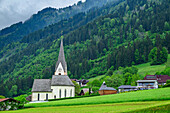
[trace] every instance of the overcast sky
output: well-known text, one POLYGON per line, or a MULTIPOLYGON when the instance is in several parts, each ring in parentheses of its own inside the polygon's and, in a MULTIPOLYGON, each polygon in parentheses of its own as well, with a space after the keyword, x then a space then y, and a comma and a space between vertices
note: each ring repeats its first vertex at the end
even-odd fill
MULTIPOLYGON (((49 7, 59 8, 71 5, 81 0, 0 0, 0 31, 3 27, 4 28, 20 21, 24 21, 26 20, 32 15, 36 13, 44 8, 49 7)), ((84 1, 86 0, 82 0, 80 1, 84 1)))

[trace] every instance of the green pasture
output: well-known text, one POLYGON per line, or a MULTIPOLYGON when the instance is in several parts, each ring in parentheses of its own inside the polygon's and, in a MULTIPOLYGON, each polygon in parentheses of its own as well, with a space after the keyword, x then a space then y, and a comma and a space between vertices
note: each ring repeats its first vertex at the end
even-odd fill
MULTIPOLYGON (((28 108, 20 110, 14 111, 8 111, 11 113, 43 113, 102 113, 123 112, 135 112, 137 110, 138 112, 143 111, 143 109, 146 111, 145 109, 152 108, 152 107, 165 106, 170 105, 170 101, 149 101, 145 102, 133 102, 117 103, 105 104, 89 105, 85 105, 67 106, 62 106, 52 107, 34 108, 28 108)), ((166 113, 165 111, 164 113, 166 113)))
POLYGON ((113 103, 130 102, 147 101, 155 101, 166 100, 170 100, 170 88, 159 88, 161 89, 156 89, 141 91, 125 93, 119 94, 107 95, 101 96, 89 97, 73 99, 63 100, 58 101, 54 101, 43 103, 34 103, 26 104, 25 107, 47 107, 60 106, 64 106, 81 105, 85 105, 102 104, 113 103))
POLYGON ((106 75, 100 75, 102 76, 97 76, 93 78, 87 79, 90 81, 94 81, 92 80, 98 79, 98 80, 105 76, 106 75))
POLYGON ((13 111, 9 111, 7 112, 24 113, 48 113, 46 112, 53 113, 78 113, 76 112, 96 113, 103 112, 101 113, 110 112, 139 112, 146 109, 151 108, 156 109, 153 107, 161 106, 165 106, 168 110, 169 108, 168 107, 170 104, 170 88, 159 88, 161 89, 156 89, 140 91, 126 93, 107 95, 101 96, 89 97, 73 99, 62 100, 54 101, 43 103, 32 103, 26 104, 24 109, 13 111))
POLYGON ((153 75, 157 72, 162 72, 166 67, 166 65, 164 64, 160 65, 156 65, 150 66, 150 63, 146 63, 144 64, 136 65, 136 66, 138 69, 138 74, 143 76, 143 78, 146 74, 150 74, 153 75))

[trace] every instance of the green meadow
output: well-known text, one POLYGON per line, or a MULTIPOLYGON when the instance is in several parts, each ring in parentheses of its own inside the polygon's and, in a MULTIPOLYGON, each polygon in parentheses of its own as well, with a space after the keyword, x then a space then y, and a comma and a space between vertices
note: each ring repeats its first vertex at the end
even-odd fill
POLYGON ((71 113, 82 112, 92 113, 107 112, 129 112, 133 111, 140 112, 140 110, 149 108, 153 108, 159 106, 165 106, 167 110, 168 108, 169 110, 170 100, 170 88, 159 88, 161 89, 156 89, 140 91, 125 93, 109 95, 100 96, 71 99, 54 101, 43 103, 34 103, 26 104, 24 109, 15 111, 9 111, 7 112, 26 113, 44 113, 48 112, 53 113, 67 112, 71 113))
MULTIPOLYGON (((88 105, 84 105, 66 106, 60 106, 52 107, 30 108, 14 111, 10 111, 8 112, 15 113, 102 113, 123 112, 135 112, 137 109, 137 113, 138 112, 142 111, 148 108, 154 108, 160 106, 165 106, 170 105, 170 101, 148 101, 146 102, 128 102, 118 103, 102 104, 88 105)), ((168 109, 167 106, 166 109, 168 109)), ((167 111, 163 112, 166 113, 166 112, 167 111)), ((146 111, 144 112, 146 113, 146 111)))

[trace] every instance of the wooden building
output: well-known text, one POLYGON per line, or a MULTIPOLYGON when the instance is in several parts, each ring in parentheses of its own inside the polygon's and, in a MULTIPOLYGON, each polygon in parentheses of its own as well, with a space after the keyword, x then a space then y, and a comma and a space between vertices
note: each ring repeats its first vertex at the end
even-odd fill
POLYGON ((116 94, 117 94, 117 90, 111 87, 107 87, 107 86, 104 81, 99 90, 99 94, 102 95, 116 94))

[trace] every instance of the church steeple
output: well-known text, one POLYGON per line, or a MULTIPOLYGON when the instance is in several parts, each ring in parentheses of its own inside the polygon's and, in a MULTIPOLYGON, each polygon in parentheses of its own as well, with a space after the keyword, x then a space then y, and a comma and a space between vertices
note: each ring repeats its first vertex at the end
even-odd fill
POLYGON ((56 62, 55 75, 67 75, 67 65, 65 59, 64 51, 63 44, 63 39, 61 39, 60 49, 57 63, 56 62))

